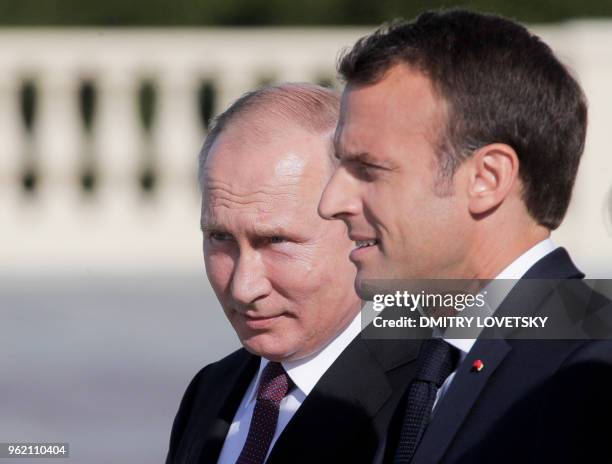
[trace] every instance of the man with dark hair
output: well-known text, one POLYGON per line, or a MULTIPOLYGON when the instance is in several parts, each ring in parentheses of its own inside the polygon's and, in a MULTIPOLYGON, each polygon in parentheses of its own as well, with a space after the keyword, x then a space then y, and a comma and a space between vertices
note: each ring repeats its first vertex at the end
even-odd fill
POLYGON ((397 24, 382 28, 359 42, 341 61, 339 70, 344 79, 353 87, 377 83, 395 65, 402 63, 428 77, 434 93, 446 105, 446 123, 439 130, 436 152, 442 179, 449 181, 460 163, 477 149, 493 142, 504 142, 514 149, 521 163, 519 176, 524 188, 524 202, 530 214, 540 224, 550 229, 558 227, 567 209, 585 139, 587 114, 586 102, 580 87, 554 55, 549 47, 524 27, 500 17, 479 15, 457 10, 443 14, 425 13, 412 24, 397 24))
MULTIPOLYGON (((358 41, 340 60, 339 71, 346 82, 335 139, 336 157, 341 161, 323 194, 318 210, 324 217, 344 220, 358 247, 349 255, 357 267, 356 290, 366 299, 369 279, 566 279, 583 277, 563 248, 556 247, 549 237, 565 216, 584 145, 587 117, 585 98, 578 84, 545 43, 519 24, 500 17, 460 10, 424 13, 412 22, 395 22, 358 41)), ((387 435, 386 461, 400 463, 584 462, 587 457, 607 460, 601 453, 606 439, 596 420, 609 420, 612 404, 608 391, 612 385, 612 349, 609 341, 570 340, 458 339, 424 340, 419 356, 419 366, 387 435)), ((527 315, 556 310, 553 289, 543 285, 527 293, 517 284, 493 310, 499 315, 518 310, 527 315)), ((576 305, 588 305, 588 290, 576 297, 576 305)))
POLYGON ((200 155, 200 179, 203 191, 201 221, 206 272, 212 287, 243 348, 201 370, 188 387, 173 425, 167 463, 273 464, 298 463, 370 463, 375 456, 395 408, 406 387, 405 374, 412 368, 417 346, 409 341, 364 340, 359 335, 361 302, 353 288, 355 268, 346 257, 353 246, 342 223, 321 218, 316 211, 321 192, 335 165, 331 152, 333 134, 339 111, 339 93, 312 84, 284 84, 263 88, 244 95, 217 118, 200 155))

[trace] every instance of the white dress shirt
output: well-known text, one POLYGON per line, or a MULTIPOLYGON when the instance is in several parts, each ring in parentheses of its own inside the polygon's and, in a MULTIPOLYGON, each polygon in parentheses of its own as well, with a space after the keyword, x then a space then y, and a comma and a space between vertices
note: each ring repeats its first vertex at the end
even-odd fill
MULTIPOLYGON (((298 409, 323 375, 350 343, 361 331, 361 320, 359 312, 349 325, 325 346, 320 351, 300 360, 284 362, 281 363, 295 385, 280 402, 277 426, 269 448, 267 458, 277 439, 298 409)), ((262 372, 269 360, 261 358, 258 374, 254 377, 244 395, 240 405, 236 412, 226 438, 218 460, 218 464, 235 464, 246 441, 247 436, 256 401, 257 389, 262 372)))

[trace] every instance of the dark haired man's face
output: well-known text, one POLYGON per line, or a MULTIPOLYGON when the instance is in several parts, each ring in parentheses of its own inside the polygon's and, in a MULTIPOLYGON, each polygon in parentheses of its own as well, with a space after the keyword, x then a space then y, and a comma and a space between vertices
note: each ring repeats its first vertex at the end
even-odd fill
POLYGON ((340 120, 336 133, 336 155, 340 161, 340 165, 326 187, 319 206, 319 212, 323 217, 341 219, 347 224, 350 238, 357 242, 349 257, 358 267, 356 286, 359 293, 364 280, 391 278, 428 278, 462 276, 468 242, 464 239, 469 226, 466 194, 462 194, 461 172, 456 173, 449 194, 442 196, 436 193, 436 186, 439 182, 437 157, 435 150, 445 119, 445 105, 433 92, 429 79, 422 74, 402 65, 397 65, 380 82, 367 86, 348 86, 344 93, 340 120))

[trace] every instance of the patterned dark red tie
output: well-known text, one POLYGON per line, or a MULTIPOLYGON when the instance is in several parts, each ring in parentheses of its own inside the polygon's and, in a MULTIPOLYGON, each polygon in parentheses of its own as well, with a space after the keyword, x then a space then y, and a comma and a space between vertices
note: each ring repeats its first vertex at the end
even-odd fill
POLYGON ((281 401, 285 396, 292 385, 290 380, 282 365, 277 362, 269 362, 263 370, 259 384, 257 398, 247 437, 245 444, 235 464, 263 464, 276 429, 279 413, 279 406, 281 401))

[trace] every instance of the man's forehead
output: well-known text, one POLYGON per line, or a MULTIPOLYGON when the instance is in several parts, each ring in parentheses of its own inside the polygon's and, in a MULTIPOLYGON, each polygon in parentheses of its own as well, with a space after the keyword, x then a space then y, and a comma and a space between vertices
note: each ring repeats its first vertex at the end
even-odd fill
POLYGON ((334 155, 336 159, 358 158, 362 158, 367 155, 369 146, 378 142, 384 137, 384 132, 387 128, 379 126, 378 121, 373 121, 370 117, 370 113, 363 116, 358 114, 354 111, 342 111, 345 116, 341 118, 334 134, 333 143, 334 155))
POLYGON ((201 227, 204 232, 211 231, 231 231, 238 226, 251 234, 260 236, 283 235, 290 229, 293 219, 291 211, 286 210, 287 215, 281 214, 276 214, 272 216, 255 221, 250 221, 243 217, 236 218, 236 216, 221 214, 217 214, 207 211, 203 212, 201 219, 201 227))
POLYGON ((300 202, 296 202, 292 207, 285 205, 262 211, 249 211, 239 210, 231 207, 203 208, 201 218, 201 228, 204 233, 219 232, 232 234, 237 237, 247 237, 256 238, 281 236, 304 239, 315 230, 323 219, 319 217, 316 211, 316 204, 309 209, 300 202))
POLYGON ((205 173, 212 170, 227 169, 239 173, 247 169, 259 169, 263 172, 267 171, 271 174, 275 173, 276 166, 280 164, 281 173, 287 171, 295 172, 297 168, 306 164, 312 156, 312 147, 318 143, 318 136, 294 124, 279 123, 271 125, 267 123, 258 124, 254 122, 250 124, 237 122, 231 124, 221 132, 209 151, 208 157, 203 167, 205 173))
POLYGON ((331 131, 324 136, 309 134, 307 139, 292 139, 292 134, 285 134, 285 140, 279 140, 274 143, 248 146, 244 145, 237 147, 233 144, 220 145, 213 150, 202 171, 202 186, 204 191, 216 196, 235 195, 249 197, 283 196, 292 194, 309 197, 312 190, 322 189, 324 183, 331 173, 331 131))
POLYGON ((380 92, 377 88, 378 84, 366 86, 348 86, 343 93, 339 121, 334 136, 334 147, 336 151, 352 150, 347 145, 352 137, 357 137, 380 136, 380 128, 384 127, 397 116, 396 108, 391 104, 395 101, 389 98, 388 92, 380 92))
POLYGON ((281 204, 297 196, 302 196, 310 190, 308 185, 312 186, 311 178, 320 177, 318 173, 310 167, 307 159, 289 150, 284 156, 269 159, 269 163, 256 163, 256 158, 236 164, 230 163, 212 163, 203 173, 203 193, 206 198, 212 201, 232 201, 243 202, 246 206, 250 203, 257 204, 281 204))
POLYGON ((291 163, 282 164, 272 167, 281 172, 270 176, 261 176, 256 172, 244 173, 242 168, 232 176, 222 176, 208 175, 203 185, 202 202, 202 213, 214 217, 226 217, 241 216, 251 221, 266 220, 281 215, 286 216, 288 212, 302 209, 315 201, 308 188, 304 186, 300 174, 291 174, 301 168, 291 163))
POLYGON ((389 135, 398 136, 405 134, 421 133, 425 131, 437 134, 440 128, 444 126, 447 116, 447 105, 434 89, 430 80, 426 75, 406 65, 396 65, 378 82, 368 85, 348 85, 343 93, 339 123, 334 138, 334 147, 337 153, 354 153, 362 150, 362 146, 351 146, 357 142, 361 144, 368 141, 377 142, 389 135))
POLYGON ((382 112, 390 112, 389 117, 395 113, 397 104, 409 108, 420 103, 433 108, 442 104, 444 99, 437 92, 432 81, 427 75, 416 68, 406 64, 400 63, 393 66, 385 73, 381 79, 369 84, 348 84, 342 94, 340 119, 346 118, 354 113, 371 111, 382 112))

